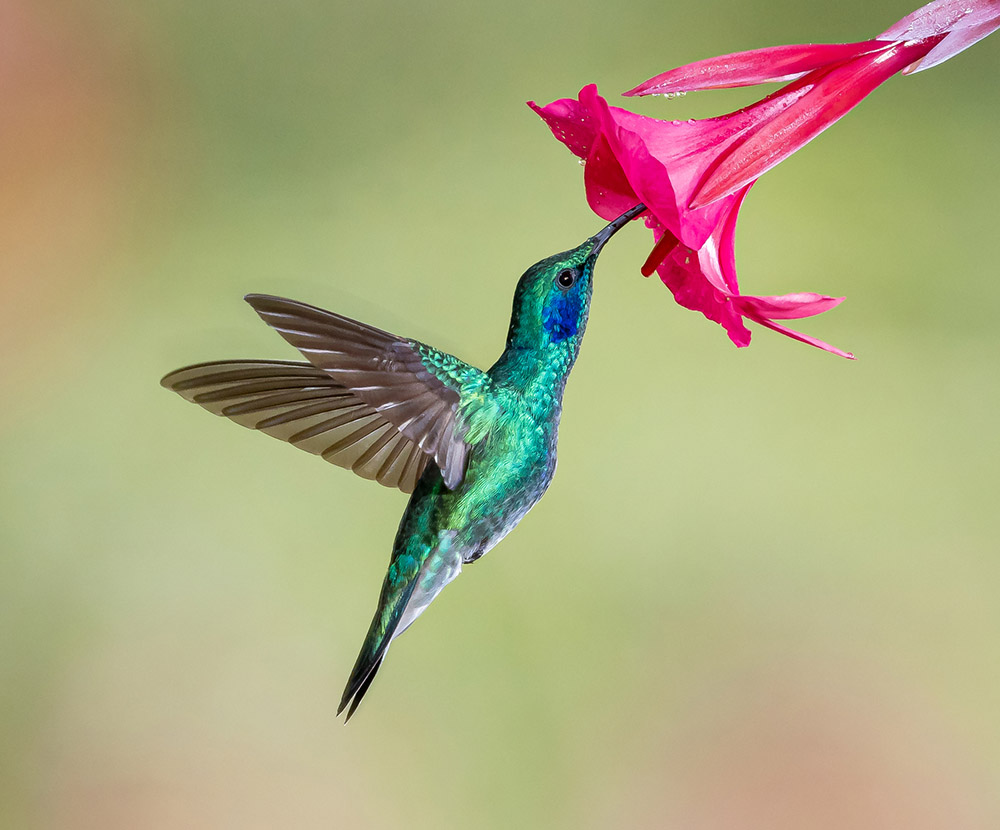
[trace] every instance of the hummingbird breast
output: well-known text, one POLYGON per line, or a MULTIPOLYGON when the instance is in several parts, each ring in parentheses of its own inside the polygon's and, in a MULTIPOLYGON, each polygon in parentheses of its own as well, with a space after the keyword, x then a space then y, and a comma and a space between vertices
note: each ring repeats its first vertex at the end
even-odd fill
POLYGON ((481 452, 472 452, 465 479, 459 489, 455 515, 468 529, 467 541, 473 545, 466 555, 469 560, 478 558, 495 545, 514 528, 543 495, 551 483, 556 467, 557 422, 539 424, 531 417, 519 417, 494 430, 485 441, 481 452))
MULTIPOLYGON (((425 610, 441 590, 459 574, 462 565, 476 561, 506 536, 539 500, 551 482, 556 464, 554 435, 552 430, 519 420, 494 431, 471 453, 465 477, 455 490, 448 489, 437 466, 429 463, 412 495, 397 532, 392 559, 393 563, 409 557, 420 563, 411 593, 392 637, 398 636, 425 610)), ((399 590, 393 586, 390 567, 389 590, 399 590)))
POLYGON ((440 473, 434 465, 429 465, 413 494, 397 535, 397 544, 406 537, 422 536, 434 546, 439 533, 448 532, 453 546, 461 552, 462 562, 477 560, 512 530, 543 495, 552 480, 556 465, 556 446, 558 430, 558 408, 549 411, 547 418, 539 419, 524 406, 523 397, 507 402, 492 429, 469 453, 466 473, 457 488, 450 490, 444 486, 440 473))
MULTIPOLYGON (((454 489, 448 489, 437 465, 430 463, 420 478, 401 521, 393 548, 392 563, 410 561, 419 564, 401 621, 393 636, 397 636, 422 613, 434 598, 460 571, 461 565, 476 561, 506 536, 541 498, 552 481, 556 466, 556 449, 565 375, 545 383, 523 384, 499 383, 494 386, 498 413, 489 430, 469 451, 464 476, 454 489)), ((394 584, 389 591, 400 590, 394 584)))

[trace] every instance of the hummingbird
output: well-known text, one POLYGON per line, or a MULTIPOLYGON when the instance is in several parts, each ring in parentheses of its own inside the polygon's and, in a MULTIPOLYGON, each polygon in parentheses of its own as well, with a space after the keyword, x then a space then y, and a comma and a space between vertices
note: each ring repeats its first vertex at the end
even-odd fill
POLYGON ((375 613, 336 713, 352 716, 371 685, 392 641, 405 631, 465 566, 478 560, 512 530, 545 493, 553 477, 564 387, 579 352, 588 319, 596 259, 609 238, 646 210, 640 203, 573 249, 547 257, 529 268, 517 283, 505 350, 489 370, 483 371, 433 347, 300 302, 269 295, 249 294, 244 300, 308 361, 224 360, 184 367, 163 377, 161 384, 213 413, 281 439, 367 478, 411 494, 398 529, 375 613))

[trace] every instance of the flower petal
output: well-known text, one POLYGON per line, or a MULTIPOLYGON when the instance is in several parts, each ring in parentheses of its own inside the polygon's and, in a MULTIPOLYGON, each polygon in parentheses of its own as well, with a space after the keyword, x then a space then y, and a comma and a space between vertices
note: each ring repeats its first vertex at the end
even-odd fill
POLYGON ((881 40, 844 44, 800 44, 765 48, 729 54, 687 64, 661 74, 624 93, 628 96, 677 94, 690 91, 754 85, 759 83, 792 80, 807 72, 829 64, 850 59, 886 46, 881 40))
POLYGON ((936 0, 916 10, 895 23, 879 36, 880 39, 900 41, 919 39, 979 26, 984 22, 1000 15, 1000 0, 936 0))
MULTIPOLYGON (((700 248, 719 222, 719 218, 729 207, 725 200, 694 212, 687 207, 693 188, 701 179, 724 143, 739 138, 738 128, 729 123, 719 124, 717 118, 700 121, 666 121, 636 114, 608 104, 592 85, 581 90, 580 99, 599 120, 601 133, 637 200, 647 205, 651 213, 683 243, 694 249, 700 248)), ((588 185, 588 199, 593 200, 588 185)), ((610 175, 603 175, 604 180, 610 180, 610 175)))
POLYGON ((725 148, 739 141, 760 120, 769 118, 796 103, 796 92, 774 96, 740 112, 717 118, 683 121, 665 121, 609 106, 593 84, 580 89, 579 100, 563 99, 542 107, 530 102, 529 106, 546 121, 555 136, 585 161, 585 180, 588 202, 597 214, 610 221, 637 202, 645 203, 653 215, 683 243, 693 249, 700 249, 731 206, 729 197, 694 211, 687 206, 695 190, 725 148))
POLYGON ((813 316, 834 308, 843 301, 843 297, 838 298, 812 293, 795 293, 777 296, 742 295, 732 298, 734 302, 744 314, 772 319, 797 319, 813 316))
POLYGON ((677 245, 656 270, 661 280, 671 291, 676 302, 686 308, 700 312, 707 318, 721 325, 736 346, 744 347, 750 344, 751 333, 744 324, 742 315, 730 299, 728 293, 721 289, 709 275, 711 268, 705 268, 702 256, 685 246, 677 245))
POLYGON ((904 69, 902 74, 909 75, 932 67, 947 60, 1000 28, 1000 13, 998 15, 975 26, 960 29, 950 33, 923 58, 904 69))
POLYGON ((816 338, 800 333, 766 319, 759 319, 750 317, 756 322, 772 330, 796 340, 845 358, 853 360, 856 359, 853 353, 844 351, 825 342, 816 338))
POLYGON ((575 99, 559 99, 542 108, 533 101, 527 102, 528 106, 538 114, 549 127, 555 137, 566 145, 568 149, 580 158, 586 159, 598 135, 597 124, 589 109, 575 99))
POLYGON ((720 155, 718 163, 700 184, 689 203, 692 208, 702 207, 733 192, 744 184, 756 178, 798 150, 848 112, 875 88, 898 71, 926 55, 943 36, 928 39, 892 44, 878 51, 867 53, 847 62, 810 73, 755 105, 732 115, 760 115, 741 137, 720 155), (764 104, 777 110, 771 118, 761 111, 764 104), (795 95, 792 105, 775 107, 783 99, 795 95))
POLYGON ((603 219, 610 221, 619 216, 641 200, 635 192, 605 135, 601 133, 596 139, 593 147, 584 167, 584 181, 587 200, 592 210, 603 219))
POLYGON ((728 212, 722 215, 718 229, 709 240, 717 244, 714 250, 714 265, 718 268, 719 278, 728 289, 732 295, 739 295, 739 286, 736 272, 735 259, 735 231, 740 208, 749 190, 755 182, 751 182, 735 194, 729 202, 728 212))
POLYGON ((947 34, 928 54, 904 70, 904 74, 910 74, 930 68, 952 57, 988 35, 1000 27, 1000 0, 935 0, 906 16, 879 36, 895 40, 908 40, 947 34))
MULTIPOLYGON (((698 251, 681 244, 675 245, 656 269, 661 280, 672 292, 676 301, 684 307, 700 312, 709 319, 722 325, 734 344, 740 347, 748 346, 752 335, 745 325, 739 307, 732 302, 739 292, 735 269, 735 227, 741 205, 750 185, 748 185, 726 203, 726 209, 710 237, 698 251)), ((654 219, 647 219, 647 225, 653 228, 658 247, 663 238, 663 232, 654 219)))

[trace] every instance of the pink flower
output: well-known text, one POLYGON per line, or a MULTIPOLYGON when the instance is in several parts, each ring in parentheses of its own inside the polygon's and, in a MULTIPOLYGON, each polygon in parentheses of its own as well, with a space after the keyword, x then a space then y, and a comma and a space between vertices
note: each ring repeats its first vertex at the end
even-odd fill
POLYGON ((648 80, 624 95, 671 95, 694 90, 752 85, 772 81, 793 81, 789 85, 748 108, 716 120, 726 121, 741 116, 745 125, 738 138, 721 147, 716 162, 697 187, 691 198, 692 206, 705 205, 744 186, 797 150, 849 111, 886 79, 901 71, 908 74, 942 63, 1000 27, 1000 0, 936 0, 900 20, 873 40, 848 44, 811 44, 773 47, 721 56, 682 66, 648 80))
POLYGON ((706 205, 742 187, 788 157, 842 117, 885 80, 929 54, 944 36, 907 41, 872 41, 843 45, 773 47, 700 63, 707 64, 718 61, 719 75, 707 66, 688 65, 650 80, 625 95, 669 94, 678 92, 696 81, 715 86, 738 86, 788 78, 790 68, 806 67, 809 71, 793 73, 794 81, 768 97, 735 113, 714 120, 721 135, 709 137, 714 143, 715 159, 691 193, 691 206, 706 205))
POLYGON ((699 311, 722 325, 738 347, 751 341, 744 318, 845 357, 851 355, 773 322, 819 314, 842 300, 809 293, 762 298, 740 294, 735 272, 734 233, 738 210, 750 186, 763 173, 796 151, 858 104, 864 97, 897 72, 911 73, 938 64, 1000 27, 1000 0, 936 0, 894 24, 876 39, 857 43, 783 46, 727 55, 680 67, 643 83, 625 95, 672 94, 699 89, 751 85, 767 81, 792 81, 756 104, 724 116, 694 121, 661 121, 609 106, 592 85, 582 89, 578 99, 561 99, 545 107, 529 104, 573 153, 586 160, 585 182, 588 201, 594 211, 609 221, 639 201, 649 208, 646 224, 653 229, 656 244, 642 272, 648 275, 655 269, 681 305, 699 311))
MULTIPOLYGON (((670 245, 665 257, 656 266, 657 273, 680 305, 703 312, 707 317, 721 324, 737 346, 749 346, 750 334, 743 322, 745 318, 792 338, 849 359, 855 356, 822 341, 787 328, 774 320, 796 319, 816 315, 837 306, 843 299, 812 293, 799 293, 775 296, 740 295, 735 270, 734 234, 738 212, 750 184, 733 196, 726 199, 727 208, 720 216, 718 224, 704 245, 695 250, 681 243, 670 245)), ((657 241, 670 237, 668 232, 657 241)))
POLYGON ((837 305, 842 300, 808 292, 771 297, 740 294, 735 268, 734 235, 738 212, 750 184, 707 205, 691 209, 688 205, 694 189, 715 160, 719 142, 738 138, 743 119, 728 117, 700 121, 666 122, 609 106, 591 85, 582 89, 578 99, 561 99, 545 107, 529 104, 573 153, 586 160, 584 174, 587 197, 592 210, 609 221, 641 201, 650 210, 645 223, 653 230, 656 244, 642 272, 648 275, 655 269, 680 305, 699 312, 723 326, 736 346, 748 346, 751 336, 743 318, 847 358, 853 355, 787 328, 773 321, 812 316, 837 305))

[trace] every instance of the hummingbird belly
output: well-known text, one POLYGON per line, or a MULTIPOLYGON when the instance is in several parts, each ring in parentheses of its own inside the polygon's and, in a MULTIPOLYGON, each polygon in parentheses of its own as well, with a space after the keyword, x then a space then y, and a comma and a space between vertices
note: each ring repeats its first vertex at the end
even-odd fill
POLYGON ((424 471, 401 521, 394 547, 394 556, 410 555, 422 563, 392 639, 402 633, 461 571, 462 565, 477 560, 502 540, 524 517, 543 495, 552 480, 556 464, 555 448, 556 428, 540 429, 536 423, 526 418, 495 431, 471 454, 463 480, 453 491, 447 487, 438 468, 432 464, 424 471))
POLYGON ((430 552, 417 577, 413 592, 405 607, 398 626, 392 638, 400 635, 430 604, 440 591, 460 573, 463 559, 460 549, 454 547, 456 532, 451 530, 438 533, 438 545, 430 552))

